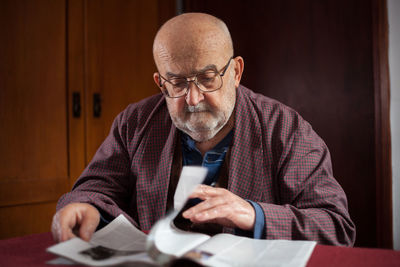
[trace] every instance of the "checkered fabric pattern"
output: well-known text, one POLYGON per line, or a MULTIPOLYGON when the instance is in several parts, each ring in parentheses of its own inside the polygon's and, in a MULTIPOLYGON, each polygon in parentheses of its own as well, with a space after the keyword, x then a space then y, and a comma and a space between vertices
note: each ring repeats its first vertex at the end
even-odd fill
MULTIPOLYGON (((355 240, 355 227, 347 211, 347 200, 344 192, 333 176, 329 151, 325 144, 306 121, 293 110, 275 100, 253 92, 241 85, 237 90, 234 133, 229 166, 228 189, 239 196, 260 203, 265 215, 265 239, 274 239, 315 240, 323 244, 343 245, 352 246, 355 240)), ((134 224, 145 232, 166 213, 167 196, 177 132, 171 121, 163 95, 159 94, 130 105, 114 121, 109 135, 100 147, 92 160, 74 186, 73 190, 60 198, 57 209, 73 202, 91 203, 110 218, 123 214, 134 224)), ((224 229, 229 233, 233 229, 224 229)))

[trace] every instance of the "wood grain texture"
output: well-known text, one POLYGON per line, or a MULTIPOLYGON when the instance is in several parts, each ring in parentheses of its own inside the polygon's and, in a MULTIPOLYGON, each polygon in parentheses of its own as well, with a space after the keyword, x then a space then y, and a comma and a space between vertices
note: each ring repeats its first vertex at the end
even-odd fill
POLYGON ((30 204, 33 203, 55 201, 61 194, 65 192, 68 181, 68 162, 66 96, 66 1, 41 0, 37 1, 10 1, 0 1, 0 111, 0 149, 1 153, 0 158, 1 165, 0 172, 0 238, 48 230, 51 216, 54 212, 54 204, 30 204))
POLYGON ((375 91, 375 119, 376 177, 377 213, 376 222, 377 220, 377 241, 379 247, 393 249, 393 243, 392 187, 391 148, 390 111, 390 84, 388 54, 388 27, 387 4, 386 0, 372 0, 373 22, 372 28, 373 40, 374 85, 375 91))
POLYGON ((32 203, 36 203, 48 201, 56 201, 64 193, 68 191, 68 177, 67 176, 63 177, 32 177, 25 179, 2 179, 0 189, 0 207, 2 207, 32 203))
POLYGON ((85 47, 86 77, 85 81, 86 95, 86 142, 87 146, 86 159, 88 164, 95 152, 108 134, 111 125, 116 115, 122 111, 130 103, 138 101, 159 91, 152 79, 152 74, 156 71, 152 56, 152 43, 158 27, 158 9, 156 0, 146 1, 109 1, 87 0, 85 8, 85 47), (102 113, 100 118, 94 118, 93 113, 93 93, 99 93, 101 97, 102 113))
POLYGON ((79 176, 109 132, 110 126, 116 115, 120 112, 130 103, 138 101, 159 91, 153 82, 152 75, 155 70, 152 55, 152 42, 159 25, 174 14, 174 1, 161 1, 157 0, 145 1, 113 1, 73 0, 68 2, 68 59, 69 137, 71 186, 79 176), (81 118, 72 118, 72 92, 79 92, 82 100, 82 113, 81 118), (96 92, 101 95, 101 115, 98 119, 93 116, 93 96, 96 92))
POLYGON ((50 217, 49 209, 39 203, 54 201, 71 187, 108 133, 113 120, 129 103, 138 101, 159 91, 152 81, 152 73, 156 71, 152 57, 152 42, 159 25, 172 15, 174 8, 174 1, 145 0, 72 0, 66 1, 36 0, 16 1, 0 1, 0 37, 0 124, 2 128, 0 135, 1 164, 0 173, 0 218, 10 218, 1 224, 2 237, 37 232, 43 221, 33 222, 33 215, 26 214, 26 220, 21 219, 31 206, 39 213, 50 217), (72 95, 75 91, 81 95, 81 116, 77 118, 72 116, 72 95), (93 118, 93 93, 100 93, 102 101, 102 114, 100 118, 93 118))
POLYGON ((168 20, 174 16, 178 15, 177 14, 177 1, 175 0, 159 0, 157 1, 158 13, 158 27, 160 27, 168 20))
POLYGON ((69 175, 70 173, 69 187, 72 188, 72 186, 76 180, 80 175, 85 167, 86 157, 86 138, 85 140, 86 119, 85 98, 86 100, 85 79, 85 55, 84 34, 85 30, 84 13, 85 2, 81 0, 69 0, 67 7, 67 71, 67 89, 68 111, 68 129, 69 165, 69 175), (80 117, 73 117, 73 93, 79 93, 80 99, 81 112, 80 117))
POLYGON ((44 203, 30 204, 25 205, 9 207, 5 208, 0 206, 0 239, 4 239, 13 237, 17 236, 21 236, 30 234, 37 233, 49 232, 51 227, 52 218, 55 212, 56 202, 48 202, 44 203))
POLYGON ((48 4, 38 5, 29 0, 24 7, 12 7, 22 2, 2 1, 0 8, 2 23, 8 26, 2 28, 4 39, 0 42, 1 50, 5 52, 1 57, 0 64, 1 68, 0 123, 2 127, 0 142, 2 167, 0 171, 0 177, 16 178, 23 177, 63 176, 67 174, 66 126, 65 89, 65 24, 64 7, 62 2, 56 3, 47 0, 48 4))
MULTIPOLYGON (((0 160, 1 164, 0 173, 0 186, 4 192, 9 184, 25 183, 30 184, 40 184, 42 180, 51 177, 56 177, 61 179, 60 183, 68 177, 66 107, 65 94, 66 90, 65 45, 65 1, 40 1, 1 1, 0 6, 1 32, 2 40, 0 44, 1 57, 0 64, 0 124, 2 128, 0 132, 0 160)), ((46 198, 45 193, 40 199, 46 198)), ((15 198, 15 202, 21 202, 15 198)), ((18 188, 7 188, 13 190, 18 188)), ((14 192, 18 194, 25 192, 14 192)))

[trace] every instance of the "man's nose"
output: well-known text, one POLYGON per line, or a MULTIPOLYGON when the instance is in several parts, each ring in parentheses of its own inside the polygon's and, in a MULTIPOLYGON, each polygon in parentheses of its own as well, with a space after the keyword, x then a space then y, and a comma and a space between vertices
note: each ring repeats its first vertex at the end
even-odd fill
POLYGON ((188 105, 191 106, 197 106, 197 104, 204 100, 204 96, 202 92, 201 92, 199 88, 194 81, 190 82, 189 81, 187 94, 185 98, 188 105))

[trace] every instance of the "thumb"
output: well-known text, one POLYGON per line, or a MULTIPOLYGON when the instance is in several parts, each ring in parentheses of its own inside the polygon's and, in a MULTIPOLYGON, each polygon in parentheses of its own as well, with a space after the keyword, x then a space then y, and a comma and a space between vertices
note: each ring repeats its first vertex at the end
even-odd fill
POLYGON ((83 240, 88 241, 90 240, 94 232, 99 224, 100 218, 99 212, 96 210, 93 211, 91 210, 85 213, 82 219, 82 220, 79 231, 79 235, 83 240))

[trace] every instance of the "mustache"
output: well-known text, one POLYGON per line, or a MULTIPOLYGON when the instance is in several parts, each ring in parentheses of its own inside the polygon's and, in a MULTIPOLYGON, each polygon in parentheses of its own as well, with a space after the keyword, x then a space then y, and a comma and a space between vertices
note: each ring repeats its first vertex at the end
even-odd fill
POLYGON ((207 104, 203 103, 199 103, 198 105, 194 106, 185 106, 185 112, 190 113, 195 113, 199 112, 212 111, 210 107, 207 104))

